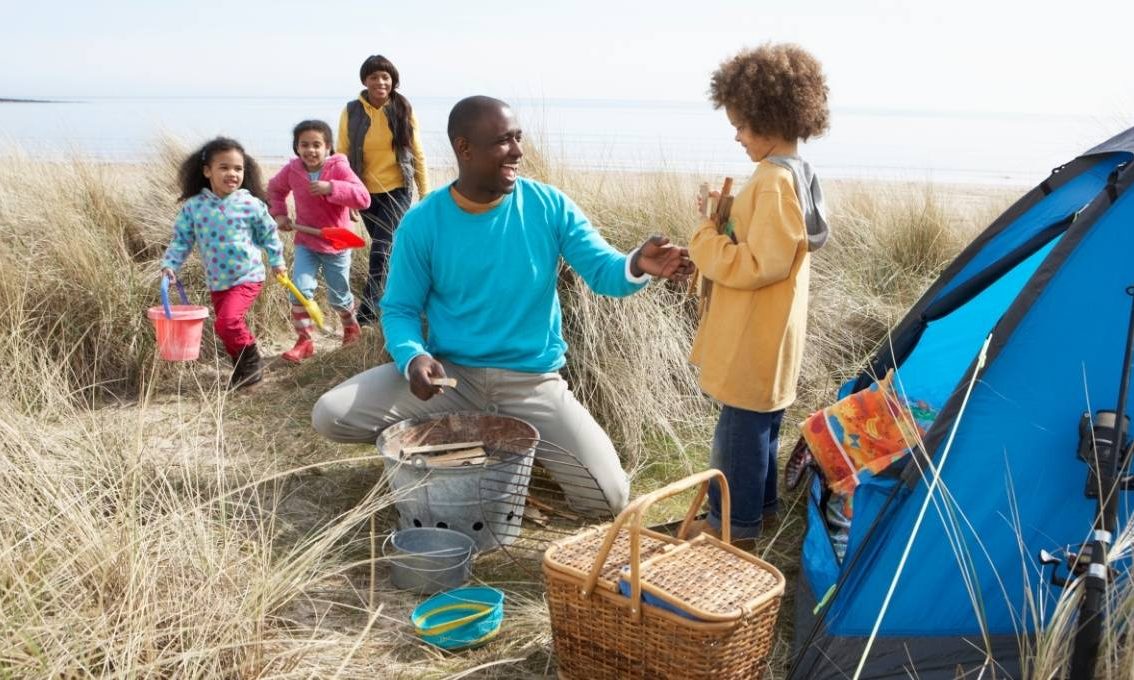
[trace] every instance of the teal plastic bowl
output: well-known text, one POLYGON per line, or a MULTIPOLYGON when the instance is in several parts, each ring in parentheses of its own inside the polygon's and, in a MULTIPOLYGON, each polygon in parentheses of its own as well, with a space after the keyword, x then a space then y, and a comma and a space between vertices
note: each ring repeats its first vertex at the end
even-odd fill
POLYGON ((427 643, 446 650, 455 650, 476 647, 492 639, 499 631, 503 618, 504 592, 490 587, 465 587, 444 592, 433 596, 415 608, 411 615, 411 620, 419 637, 427 643))

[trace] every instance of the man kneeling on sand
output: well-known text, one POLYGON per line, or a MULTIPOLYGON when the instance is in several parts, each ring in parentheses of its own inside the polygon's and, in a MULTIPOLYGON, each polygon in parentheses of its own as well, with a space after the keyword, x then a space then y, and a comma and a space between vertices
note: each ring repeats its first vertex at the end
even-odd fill
POLYGON ((624 297, 644 288, 653 275, 683 281, 692 271, 687 251, 656 235, 626 256, 605 241, 578 207, 558 189, 517 175, 522 152, 522 129, 508 104, 496 99, 477 95, 459 101, 449 114, 448 133, 458 164, 458 179, 428 195, 405 215, 395 235, 387 284, 381 303, 381 324, 393 362, 365 371, 332 388, 314 405, 313 422, 316 431, 337 442, 374 442, 383 429, 402 420, 455 411, 482 411, 518 417, 537 427, 542 440, 573 454, 595 479, 612 513, 620 511, 629 501, 629 482, 609 437, 576 399, 558 372, 564 365, 566 348, 556 287, 560 256, 599 294, 624 297), (457 386, 443 391, 430 380, 448 376, 458 378, 457 386), (423 333, 422 314, 428 323, 428 340, 423 333))

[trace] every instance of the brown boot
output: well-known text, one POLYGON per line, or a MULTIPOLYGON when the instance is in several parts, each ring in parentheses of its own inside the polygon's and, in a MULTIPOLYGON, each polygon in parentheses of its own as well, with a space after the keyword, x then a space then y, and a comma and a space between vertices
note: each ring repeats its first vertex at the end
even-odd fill
POLYGON ((262 380, 261 359, 256 343, 252 343, 241 349, 234 361, 234 368, 229 380, 229 389, 239 390, 255 384, 262 380))

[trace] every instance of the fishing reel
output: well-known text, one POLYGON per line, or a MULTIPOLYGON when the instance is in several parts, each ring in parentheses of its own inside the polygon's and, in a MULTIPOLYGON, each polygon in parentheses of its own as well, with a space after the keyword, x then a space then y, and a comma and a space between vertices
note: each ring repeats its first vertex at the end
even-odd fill
MULTIPOLYGON (((1115 410, 1099 410, 1092 421, 1090 413, 1084 412, 1078 421, 1079 439, 1076 454, 1087 466, 1088 472, 1084 492, 1087 498, 1099 498, 1102 489, 1134 490, 1134 475, 1128 471, 1134 444, 1124 433, 1121 446, 1116 445, 1117 432, 1130 433, 1130 418, 1125 416, 1120 428, 1115 410), (1111 478, 1113 470, 1117 470, 1116 478, 1111 478)), ((1041 549, 1038 556, 1041 565, 1052 567, 1051 584, 1064 588, 1072 580, 1089 575, 1097 575, 1092 570, 1094 545, 1099 544, 1106 546, 1113 544, 1113 534, 1098 527, 1107 525, 1097 524, 1088 540, 1077 546, 1069 545, 1054 553, 1041 549), (1061 574, 1061 569, 1065 569, 1065 575, 1061 574)), ((1113 579, 1117 574, 1113 568, 1107 567, 1109 578, 1113 579)))
MULTIPOLYGON (((1118 490, 1130 491, 1134 489, 1134 475, 1129 470, 1134 443, 1129 437, 1125 437, 1121 447, 1114 446, 1118 424, 1115 411, 1107 410, 1099 410, 1092 422, 1090 414, 1085 412, 1080 416, 1077 456, 1087 464, 1090 472, 1086 483, 1085 494, 1088 498, 1098 498, 1103 481, 1099 471, 1110 471, 1113 456, 1119 456, 1117 463, 1118 478, 1114 482, 1118 490)), ((1123 431, 1130 433, 1130 419, 1124 415, 1123 431)))
MULTIPOLYGON (((1039 550, 1038 559, 1042 566, 1052 566, 1050 582, 1056 586, 1063 588, 1071 581, 1087 574, 1091 566, 1092 560, 1092 539, 1077 547, 1073 546, 1067 546, 1060 550, 1061 556, 1044 549, 1039 550), (1061 568, 1066 568, 1066 576, 1060 573, 1061 568)), ((1112 579, 1119 575, 1113 567, 1108 567, 1108 576, 1112 579)))

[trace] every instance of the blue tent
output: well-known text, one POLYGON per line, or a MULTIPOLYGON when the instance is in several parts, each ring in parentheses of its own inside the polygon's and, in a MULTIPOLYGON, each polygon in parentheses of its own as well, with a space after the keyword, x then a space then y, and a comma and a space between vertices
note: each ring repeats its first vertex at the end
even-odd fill
MULTIPOLYGON (((936 502, 930 503, 866 662, 861 678, 974 678, 991 654, 998 665, 984 670, 983 678, 1021 677, 1020 645, 1048 620, 1061 589, 1050 583, 1051 568, 1041 565, 1037 554, 1081 544, 1091 534, 1097 499, 1086 497, 1087 464, 1076 456, 1081 414, 1115 408, 1131 303, 1125 289, 1134 282, 1134 127, 1063 165, 1001 215, 944 272, 913 307, 863 375, 843 386, 840 397, 858 390, 894 367, 903 392, 941 408, 923 442, 935 465, 943 459, 936 502), (983 368, 976 361, 986 338, 990 338, 983 368)), ((855 492, 846 556, 839 561, 821 511, 821 483, 812 479, 796 610, 794 678, 851 678, 855 673, 933 478, 924 455, 914 453, 881 474, 863 479, 855 492)), ((1120 494, 1119 527, 1130 522, 1134 493, 1120 494)))

